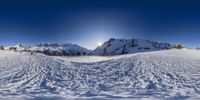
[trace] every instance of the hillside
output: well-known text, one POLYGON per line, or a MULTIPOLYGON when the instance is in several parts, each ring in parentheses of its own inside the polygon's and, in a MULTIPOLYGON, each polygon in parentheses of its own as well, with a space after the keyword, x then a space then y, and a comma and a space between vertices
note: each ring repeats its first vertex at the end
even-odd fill
POLYGON ((138 39, 116 39, 112 38, 110 39, 101 46, 97 47, 97 48, 88 54, 92 55, 96 55, 107 56, 117 55, 128 54, 141 52, 154 51, 161 50, 165 50, 170 49, 174 47, 174 45, 167 43, 153 41, 138 39))
POLYGON ((42 43, 35 45, 31 46, 27 46, 20 44, 19 44, 15 46, 9 46, 4 49, 9 50, 20 51, 33 52, 42 53, 47 55, 54 56, 72 56, 89 55, 93 56, 97 55, 104 56, 110 56, 119 55, 136 53, 141 52, 157 51, 162 50, 166 50, 174 48, 184 48, 184 46, 180 44, 173 44, 161 42, 147 40, 137 39, 117 39, 111 38, 102 45, 103 46, 98 46, 97 48, 93 50, 89 50, 85 48, 75 44, 65 43, 67 44, 55 43, 42 43))
POLYGON ((15 46, 10 46, 5 48, 7 49, 11 48, 16 50, 17 51, 22 51, 33 52, 42 53, 47 55, 56 56, 72 56, 83 55, 87 55, 89 51, 89 50, 78 45, 74 44, 67 43, 67 44, 50 43, 49 43, 42 43, 38 44, 34 46, 27 46, 20 44, 19 44, 15 46))
POLYGON ((76 59, 74 56, 73 59, 61 57, 47 56, 38 54, 34 55, 30 55, 30 53, 23 52, 23 53, 8 51, 0 51, 0 99, 21 100, 27 99, 36 100, 47 100, 88 99, 100 98, 101 99, 132 99, 130 98, 140 99, 144 98, 145 100, 152 99, 158 99, 175 98, 182 99, 189 98, 187 99, 199 98, 200 92, 200 85, 199 83, 200 79, 199 74, 200 76, 200 51, 196 50, 180 49, 182 50, 172 49, 173 50, 168 50, 149 52, 125 55, 111 57, 95 58, 90 59, 82 57, 76 59))
POLYGON ((67 43, 69 44, 65 44, 49 43, 42 43, 40 44, 39 44, 35 46, 30 49, 31 51, 43 53, 48 55, 57 56, 68 56, 83 55, 88 55, 86 54, 90 51, 88 50, 87 49, 80 46, 79 45, 71 44, 67 43))

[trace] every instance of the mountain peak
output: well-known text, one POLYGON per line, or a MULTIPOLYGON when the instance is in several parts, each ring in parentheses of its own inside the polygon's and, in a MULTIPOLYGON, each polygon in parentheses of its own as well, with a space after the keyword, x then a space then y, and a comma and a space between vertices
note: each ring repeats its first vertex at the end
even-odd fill
POLYGON ((169 43, 153 41, 149 40, 137 39, 120 39, 110 38, 109 40, 105 42, 102 46, 98 47, 94 50, 91 53, 90 51, 90 55, 94 55, 109 56, 116 55, 127 54, 141 52, 153 51, 162 50, 170 49, 174 47, 175 47, 175 46, 169 43))

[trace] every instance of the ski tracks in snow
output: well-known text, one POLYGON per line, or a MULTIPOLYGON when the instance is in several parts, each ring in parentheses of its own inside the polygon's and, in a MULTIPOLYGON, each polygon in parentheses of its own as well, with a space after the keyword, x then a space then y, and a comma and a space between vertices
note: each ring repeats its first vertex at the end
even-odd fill
POLYGON ((146 98, 150 97, 159 98, 187 98, 191 96, 200 94, 200 77, 199 79, 200 71, 200 60, 199 56, 194 57, 189 54, 184 54, 190 51, 182 50, 181 52, 176 50, 170 50, 168 51, 161 51, 145 53, 141 53, 129 55, 108 58, 110 59, 101 61, 99 59, 97 60, 101 62, 75 62, 75 57, 71 62, 68 58, 65 62, 65 59, 58 59, 43 55, 31 55, 27 53, 23 53, 21 54, 17 52, 1 51, 0 54, 0 95, 5 96, 22 95, 35 96, 54 95, 66 97, 70 96, 74 98, 86 98, 91 97, 96 98, 100 97, 111 98, 146 98), (182 54, 181 56, 178 54, 182 54))

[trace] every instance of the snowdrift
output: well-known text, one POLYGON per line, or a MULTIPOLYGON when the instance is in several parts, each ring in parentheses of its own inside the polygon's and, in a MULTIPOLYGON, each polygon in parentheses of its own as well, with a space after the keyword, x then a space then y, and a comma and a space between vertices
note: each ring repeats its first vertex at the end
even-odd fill
POLYGON ((143 98, 147 99, 156 98, 160 99, 167 98, 190 98, 196 96, 200 94, 200 62, 200 51, 183 49, 181 50, 168 50, 144 53, 130 54, 128 55, 118 56, 102 59, 102 61, 94 62, 81 62, 68 59, 67 60, 43 55, 31 55, 28 53, 23 53, 7 51, 0 51, 0 99, 6 99, 21 98, 25 99, 30 98, 42 98, 56 96, 55 100, 60 99, 68 99, 70 98, 77 99, 112 98, 110 99, 125 98, 134 98, 139 99, 143 98))

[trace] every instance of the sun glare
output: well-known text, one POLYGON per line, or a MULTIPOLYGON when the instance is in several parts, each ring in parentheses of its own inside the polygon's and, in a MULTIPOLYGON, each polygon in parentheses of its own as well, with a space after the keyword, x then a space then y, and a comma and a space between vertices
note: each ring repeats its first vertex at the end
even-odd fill
POLYGON ((101 46, 102 44, 102 42, 98 42, 98 46, 101 46))

